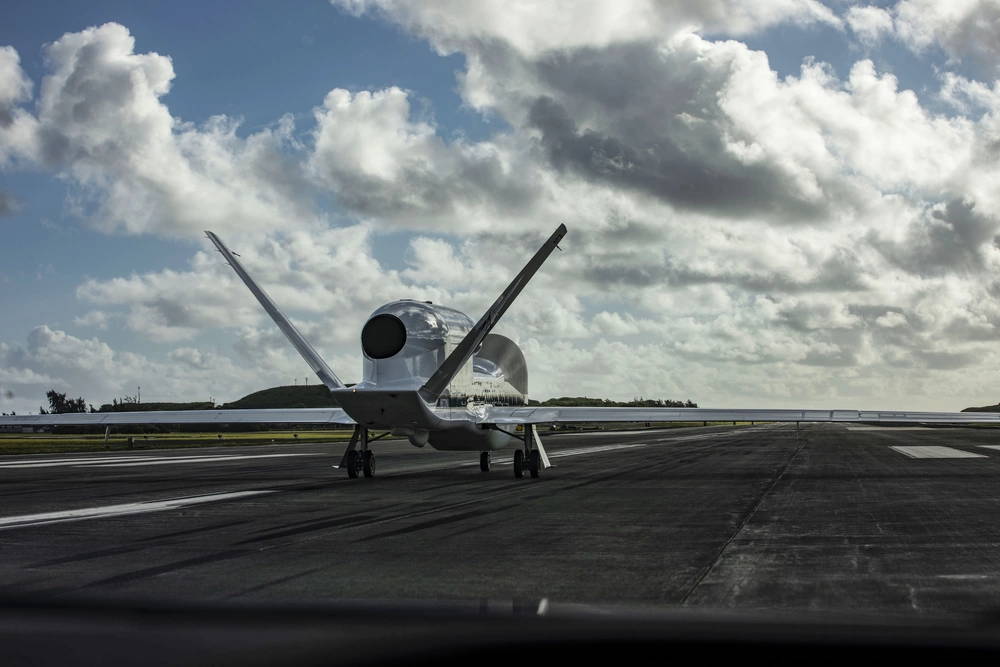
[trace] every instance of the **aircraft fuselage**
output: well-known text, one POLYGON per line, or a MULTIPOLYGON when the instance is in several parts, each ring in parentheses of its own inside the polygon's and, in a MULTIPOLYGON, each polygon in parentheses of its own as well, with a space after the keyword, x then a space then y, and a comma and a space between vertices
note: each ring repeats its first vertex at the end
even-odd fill
POLYGON ((387 429, 407 438, 416 446, 428 444, 437 449, 483 451, 517 446, 519 439, 494 428, 483 428, 475 423, 473 413, 477 405, 525 405, 527 401, 527 370, 523 354, 513 340, 491 333, 454 377, 443 394, 433 404, 423 400, 418 391, 472 328, 474 322, 460 311, 426 302, 404 299, 386 304, 374 311, 362 330, 361 339, 364 359, 362 380, 354 386, 332 392, 346 413, 361 426, 371 429, 387 429))

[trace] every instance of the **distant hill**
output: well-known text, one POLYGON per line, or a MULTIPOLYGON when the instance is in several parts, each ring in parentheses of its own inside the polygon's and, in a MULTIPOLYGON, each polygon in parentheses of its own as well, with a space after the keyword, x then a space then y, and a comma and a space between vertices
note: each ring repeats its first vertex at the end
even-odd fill
MULTIPOLYGON (((274 409, 338 407, 338 403, 325 385, 305 385, 280 386, 251 393, 235 401, 217 406, 221 409, 274 409)), ((529 405, 550 406, 606 407, 697 407, 697 403, 690 401, 639 398, 629 401, 614 401, 606 399, 586 397, 559 397, 540 401, 530 400, 529 405)), ((100 412, 123 412, 169 410, 208 410, 217 407, 208 402, 174 403, 142 403, 120 402, 115 404, 105 404, 100 407, 100 412)), ((968 408, 967 411, 1000 411, 1000 405, 984 408, 968 408)))
POLYGON ((962 412, 1000 412, 1000 404, 995 405, 978 407, 969 407, 962 410, 962 412))
MULTIPOLYGON (((219 407, 226 409, 308 408, 338 407, 336 400, 324 385, 310 385, 284 386, 267 389, 250 394, 236 401, 219 407)), ((532 400, 530 405, 551 406, 618 407, 697 407, 697 403, 690 401, 639 398, 629 401, 612 401, 607 399, 584 397, 558 397, 539 402, 532 400)))
POLYGON ((150 411, 206 410, 214 409, 214 404, 210 402, 162 403, 164 402, 148 403, 143 403, 121 402, 123 403, 105 404, 101 405, 98 412, 127 412, 150 411))
POLYGON ((339 407, 326 385, 317 385, 304 385, 282 386, 266 389, 252 393, 233 402, 219 406, 224 409, 262 409, 339 407))

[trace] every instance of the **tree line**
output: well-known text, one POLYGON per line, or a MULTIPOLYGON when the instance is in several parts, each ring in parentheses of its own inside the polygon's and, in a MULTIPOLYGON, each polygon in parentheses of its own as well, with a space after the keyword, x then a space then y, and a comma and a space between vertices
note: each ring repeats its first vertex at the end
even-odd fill
POLYGON ((689 399, 684 401, 665 399, 649 399, 641 397, 635 398, 630 401, 615 401, 607 399, 584 397, 560 397, 540 401, 529 400, 529 405, 537 405, 543 407, 634 407, 657 408, 695 408, 699 405, 689 399))

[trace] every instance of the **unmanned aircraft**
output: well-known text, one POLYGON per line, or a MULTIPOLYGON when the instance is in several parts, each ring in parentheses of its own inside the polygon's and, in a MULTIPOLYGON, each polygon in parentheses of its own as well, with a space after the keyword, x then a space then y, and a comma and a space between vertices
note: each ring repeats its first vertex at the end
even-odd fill
POLYGON ((404 299, 388 303, 375 310, 362 328, 363 378, 348 388, 243 267, 236 255, 210 230, 206 235, 340 405, 335 408, 259 409, 87 413, 1 416, 0 424, 43 425, 79 425, 269 423, 353 424, 353 434, 339 464, 351 478, 372 477, 377 469, 371 443, 389 435, 407 438, 416 448, 428 445, 437 450, 480 452, 480 470, 490 471, 493 451, 514 447, 513 475, 537 477, 551 464, 537 430, 536 424, 609 422, 729 421, 911 423, 1000 423, 1000 414, 853 410, 566 407, 528 407, 528 372, 524 354, 513 340, 490 332, 568 231, 561 223, 477 322, 458 310, 424 301, 404 299), (381 436, 370 438, 371 430, 386 431, 381 436))

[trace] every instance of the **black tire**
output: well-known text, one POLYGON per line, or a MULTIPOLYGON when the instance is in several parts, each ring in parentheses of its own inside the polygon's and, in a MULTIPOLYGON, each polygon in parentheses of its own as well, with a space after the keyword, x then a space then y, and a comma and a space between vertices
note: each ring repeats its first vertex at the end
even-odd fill
POLYGON ((492 467, 492 461, 491 452, 487 451, 481 452, 480 459, 480 468, 482 472, 489 472, 492 467))
POLYGON ((528 460, 528 468, 532 478, 538 478, 541 472, 542 468, 540 452, 537 450, 533 450, 529 453, 528 460))
POLYGON ((346 466, 348 477, 355 480, 358 476, 359 468, 359 452, 352 450, 347 453, 346 460, 346 466))
POLYGON ((513 464, 514 476, 517 480, 523 478, 524 474, 524 453, 521 449, 517 449, 514 454, 513 464))
POLYGON ((374 477, 376 468, 375 456, 372 451, 365 451, 363 458, 363 471, 364 477, 369 478, 374 477))

